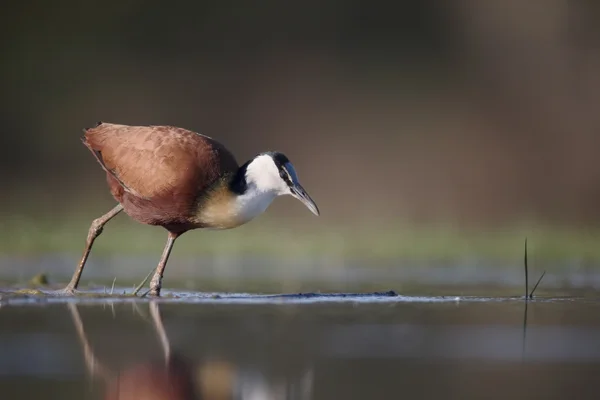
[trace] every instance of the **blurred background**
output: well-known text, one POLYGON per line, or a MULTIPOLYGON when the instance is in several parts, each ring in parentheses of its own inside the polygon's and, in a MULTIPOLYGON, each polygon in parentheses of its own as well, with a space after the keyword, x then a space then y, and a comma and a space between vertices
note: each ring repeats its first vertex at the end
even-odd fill
MULTIPOLYGON (((289 198, 276 200, 266 214, 247 225, 229 232, 190 232, 177 242, 165 280, 205 273, 238 275, 250 263, 260 269, 266 256, 280 265, 265 267, 265 274, 281 282, 283 271, 315 275, 322 265, 340 271, 386 264, 397 274, 419 263, 442 266, 431 275, 446 273, 458 280, 493 263, 510 266, 521 280, 524 238, 529 237, 533 268, 591 272, 600 258, 600 170, 598 166, 600 115, 600 4, 594 1, 546 0, 542 1, 488 0, 369 2, 352 1, 302 2, 169 1, 65 1, 58 3, 25 0, 5 6, 0 18, 2 60, 0 64, 0 161, 3 274, 22 277, 40 270, 68 278, 80 254, 91 221, 114 207, 101 168, 80 141, 82 129, 100 121, 137 125, 176 125, 215 137, 229 147, 241 163, 262 150, 281 150, 293 161, 303 184, 319 205, 323 216, 315 218, 299 203, 289 198), (470 266, 464 276, 456 272, 470 266)), ((108 224, 95 246, 84 278, 142 277, 157 262, 167 235, 161 228, 138 225, 123 214, 108 224)))

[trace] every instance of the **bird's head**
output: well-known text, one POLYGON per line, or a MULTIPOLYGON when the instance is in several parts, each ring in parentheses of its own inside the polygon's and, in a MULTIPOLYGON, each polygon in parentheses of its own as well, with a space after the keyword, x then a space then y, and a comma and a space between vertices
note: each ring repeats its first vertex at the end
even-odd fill
POLYGON ((248 190, 273 196, 291 195, 302 202, 314 215, 320 215, 318 207, 306 191, 299 182, 297 174, 293 165, 285 155, 279 152, 266 152, 258 155, 248 162, 245 169, 245 182, 248 190))

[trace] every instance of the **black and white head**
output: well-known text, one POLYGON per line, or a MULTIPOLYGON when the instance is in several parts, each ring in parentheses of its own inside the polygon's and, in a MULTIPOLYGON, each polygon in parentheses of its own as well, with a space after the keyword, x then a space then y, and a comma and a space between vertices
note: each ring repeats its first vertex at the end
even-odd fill
POLYGON ((293 165, 285 155, 279 152, 265 152, 256 156, 241 167, 234 191, 238 193, 238 200, 242 213, 255 216, 265 211, 272 201, 279 196, 290 195, 301 201, 314 215, 320 215, 318 207, 299 182, 298 176, 293 165))

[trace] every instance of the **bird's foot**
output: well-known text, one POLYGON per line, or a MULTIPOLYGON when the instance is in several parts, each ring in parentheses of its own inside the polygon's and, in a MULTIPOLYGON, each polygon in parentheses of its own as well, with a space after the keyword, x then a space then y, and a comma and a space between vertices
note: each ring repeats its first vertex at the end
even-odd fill
POLYGON ((160 296, 160 287, 156 288, 152 288, 147 292, 144 295, 144 297, 159 298, 160 296))
POLYGON ((146 297, 160 297, 160 293, 162 285, 162 278, 159 274, 155 274, 151 281, 150 286, 150 290, 143 295, 146 297))
POLYGON ((74 296, 78 294, 80 292, 79 291, 72 287, 68 286, 63 289, 57 290, 53 293, 60 296, 74 296))

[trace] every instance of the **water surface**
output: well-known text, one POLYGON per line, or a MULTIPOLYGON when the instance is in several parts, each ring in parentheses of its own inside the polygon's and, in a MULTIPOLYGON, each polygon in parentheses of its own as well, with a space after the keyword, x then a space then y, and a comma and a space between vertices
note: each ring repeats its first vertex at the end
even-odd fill
POLYGON ((88 299, 83 301, 61 298, 1 303, 0 312, 0 387, 6 398, 100 399, 119 392, 120 398, 287 399, 314 399, 467 398, 560 399, 577 394, 577 398, 595 398, 600 361, 600 303, 593 298, 562 297, 525 303, 520 298, 398 296, 382 293, 372 296, 258 296, 249 294, 177 292, 175 297, 161 301, 123 299, 88 299), (168 395, 166 388, 178 389, 168 395))

